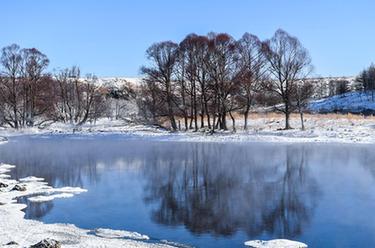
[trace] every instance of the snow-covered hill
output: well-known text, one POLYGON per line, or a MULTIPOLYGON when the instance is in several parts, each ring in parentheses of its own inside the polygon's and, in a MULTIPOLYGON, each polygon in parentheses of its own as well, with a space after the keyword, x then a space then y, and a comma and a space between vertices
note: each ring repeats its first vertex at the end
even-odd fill
POLYGON ((108 77, 104 78, 98 78, 97 84, 103 86, 110 86, 119 88, 125 84, 129 83, 130 84, 136 87, 137 86, 138 86, 141 84, 142 78, 138 78, 136 77, 132 78, 128 77, 108 77))
POLYGON ((338 112, 343 113, 356 113, 371 114, 375 113, 375 92, 350 92, 345 94, 329 97, 314 101, 309 104, 308 109, 313 112, 322 113, 338 112))

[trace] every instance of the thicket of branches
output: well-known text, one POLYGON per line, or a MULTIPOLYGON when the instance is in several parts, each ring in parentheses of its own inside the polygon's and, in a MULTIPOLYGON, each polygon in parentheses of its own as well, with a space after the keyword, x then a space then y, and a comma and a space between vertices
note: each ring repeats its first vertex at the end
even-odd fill
POLYGON ((360 85, 362 90, 366 92, 371 92, 372 101, 374 101, 375 99, 374 95, 375 87, 375 65, 373 64, 371 64, 371 65, 360 73, 356 80, 361 83, 360 85))
POLYGON ((1 52, 0 75, 0 124, 3 126, 9 126, 15 128, 22 128, 28 126, 40 126, 44 124, 58 121, 75 125, 81 125, 88 121, 95 121, 101 117, 111 117, 120 118, 121 110, 124 104, 123 101, 129 98, 132 92, 126 84, 119 89, 115 88, 99 86, 95 75, 88 75, 85 77, 81 77, 80 69, 76 66, 56 71, 54 74, 45 72, 49 64, 49 60, 46 55, 34 48, 28 49, 21 49, 18 45, 14 44, 3 48, 1 52))
POLYGON ((150 64, 141 68, 144 77, 139 105, 145 116, 154 123, 159 123, 167 120, 171 129, 194 129, 207 128, 213 132, 217 129, 227 130, 227 118, 231 119, 234 132, 236 128, 236 113, 242 114, 244 119, 244 129, 248 128, 248 118, 251 108, 257 105, 272 105, 277 110, 285 114, 285 128, 290 129, 289 119, 291 112, 296 111, 300 113, 303 127, 303 111, 306 103, 313 93, 313 85, 306 79, 311 69, 311 60, 307 51, 298 39, 279 29, 270 40, 261 41, 254 35, 246 33, 238 40, 225 33, 210 33, 205 36, 191 34, 178 44, 171 41, 166 41, 154 44, 145 52, 150 64))

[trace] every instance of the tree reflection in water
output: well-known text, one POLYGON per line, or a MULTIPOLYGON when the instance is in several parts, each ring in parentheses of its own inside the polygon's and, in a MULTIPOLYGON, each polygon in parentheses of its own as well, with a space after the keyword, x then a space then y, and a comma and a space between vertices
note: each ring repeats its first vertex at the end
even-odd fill
MULTIPOLYGON (((106 139, 78 140, 57 138, 52 140, 35 139, 7 144, 0 149, 0 156, 4 162, 18 165, 11 175, 17 178, 32 175, 45 178, 52 186, 77 186, 82 187, 95 185, 124 191, 116 186, 116 180, 112 180, 110 185, 102 185, 101 178, 106 171, 114 171, 118 173, 128 173, 128 171, 137 171, 140 180, 145 181, 143 203, 153 208, 151 215, 153 221, 165 225, 183 225, 193 233, 210 233, 216 235, 230 236, 240 230, 245 232, 250 236, 256 236, 266 232, 272 236, 292 238, 300 234, 309 223, 319 194, 318 186, 307 165, 308 161, 317 161, 316 155, 320 152, 300 145, 274 145, 258 143, 253 144, 239 143, 191 143, 157 142, 106 139)), ((29 204, 25 215, 30 218, 41 218, 53 209, 54 202, 29 204)))
POLYGON ((232 235, 238 230, 244 230, 250 236, 255 236, 265 232, 278 237, 293 237, 299 235, 310 221, 319 192, 315 181, 309 174, 306 165, 306 152, 303 147, 295 146, 274 146, 270 147, 254 146, 250 149, 244 145, 194 144, 185 149, 185 153, 177 153, 179 157, 165 159, 157 149, 154 154, 153 165, 147 166, 145 173, 147 178, 146 195, 146 202, 153 203, 157 205, 152 214, 153 219, 159 223, 169 225, 184 225, 191 231, 195 233, 212 233, 216 235, 232 235))

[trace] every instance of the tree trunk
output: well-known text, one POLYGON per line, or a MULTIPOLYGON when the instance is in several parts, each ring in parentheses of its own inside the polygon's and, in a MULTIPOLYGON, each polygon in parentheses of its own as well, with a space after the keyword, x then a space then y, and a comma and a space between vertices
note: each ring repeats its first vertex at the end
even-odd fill
POLYGON ((289 124, 290 117, 290 115, 289 111, 286 111, 285 114, 285 130, 291 129, 290 122, 289 124))
POLYGON ((173 109, 171 95, 170 82, 171 81, 167 82, 167 95, 168 113, 169 117, 171 126, 174 132, 175 131, 177 130, 177 125, 175 120, 174 115, 173 109))
POLYGON ((202 99, 201 101, 201 105, 200 118, 201 116, 200 120, 201 118, 200 128, 204 128, 204 105, 202 99))
POLYGON ((303 116, 303 111, 300 110, 300 114, 301 124, 302 131, 306 130, 305 129, 304 121, 303 116))
POLYGON ((251 107, 247 106, 245 111, 244 114, 244 130, 247 130, 248 128, 248 117, 250 108, 251 107))
POLYGON ((235 119, 233 116, 231 111, 229 111, 229 114, 232 120, 232 127, 234 134, 236 132, 235 119))
POLYGON ((301 127, 302 131, 306 130, 305 129, 304 122, 303 114, 303 110, 300 103, 300 100, 298 100, 297 103, 298 110, 300 115, 301 127))
POLYGON ((285 130, 291 129, 290 122, 289 124, 290 117, 289 102, 287 99, 284 104, 285 104, 285 130))

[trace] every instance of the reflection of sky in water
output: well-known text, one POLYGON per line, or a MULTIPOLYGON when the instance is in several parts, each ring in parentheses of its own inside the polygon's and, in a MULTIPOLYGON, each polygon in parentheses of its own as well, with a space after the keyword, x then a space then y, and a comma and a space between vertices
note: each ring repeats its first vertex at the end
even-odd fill
POLYGON ((164 142, 120 138, 115 136, 76 139, 54 136, 50 138, 37 138, 17 137, 7 144, 0 146, 0 161, 17 165, 11 176, 20 177, 32 175, 45 178, 52 186, 80 186, 90 191, 69 199, 59 199, 46 203, 30 203, 26 211, 27 218, 37 218, 49 223, 60 222, 73 223, 80 227, 92 229, 98 227, 129 230, 144 233, 154 238, 163 239, 204 247, 242 247, 245 240, 251 239, 288 238, 302 241, 313 247, 353 247, 374 246, 375 217, 371 214, 375 204, 374 180, 375 172, 375 155, 370 146, 294 144, 230 143, 198 143, 164 142))

